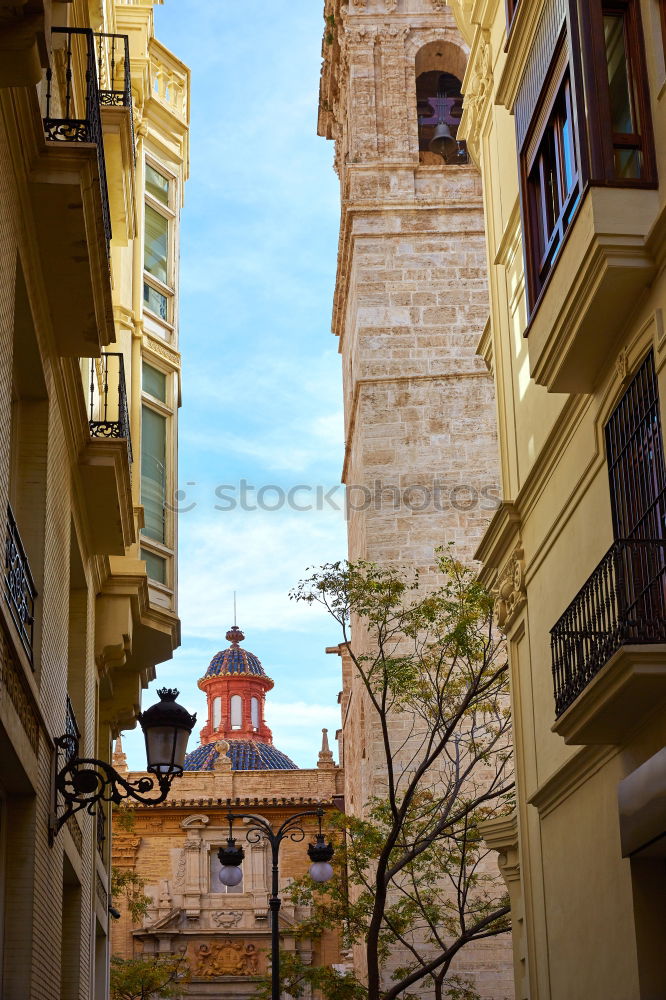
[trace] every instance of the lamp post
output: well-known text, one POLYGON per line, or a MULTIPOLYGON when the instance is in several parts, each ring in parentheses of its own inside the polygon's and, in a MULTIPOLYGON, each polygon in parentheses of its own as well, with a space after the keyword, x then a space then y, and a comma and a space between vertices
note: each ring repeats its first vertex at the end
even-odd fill
POLYGON ((308 854, 312 863, 308 871, 314 881, 321 883, 328 881, 334 873, 330 862, 334 853, 333 845, 327 842, 322 830, 323 807, 319 806, 316 810, 305 811, 287 818, 276 831, 261 816, 228 812, 229 834, 226 847, 220 848, 218 856, 222 866, 219 877, 223 884, 231 887, 239 884, 242 878, 241 866, 244 856, 243 847, 237 844, 233 835, 233 820, 248 820, 247 839, 250 843, 257 843, 264 837, 270 845, 272 858, 272 877, 269 904, 271 916, 271 1000, 280 1000, 279 911, 282 903, 279 894, 279 855, 281 844, 287 838, 300 843, 305 837, 305 832, 299 821, 306 817, 317 816, 319 829, 314 842, 308 846, 308 854))
POLYGON ((160 701, 138 716, 145 738, 148 770, 152 776, 144 776, 133 782, 128 781, 106 762, 91 758, 79 758, 79 734, 73 718, 68 718, 67 732, 55 740, 57 762, 62 753, 64 760, 63 766, 55 773, 53 783, 53 809, 49 827, 49 838, 51 845, 62 826, 77 812, 84 809, 94 816, 98 802, 112 802, 118 805, 124 798, 131 798, 145 805, 158 804, 166 799, 174 777, 182 775, 188 738, 197 718, 176 702, 179 692, 165 688, 157 691, 160 701), (58 795, 64 800, 67 809, 58 817, 57 812, 58 795), (155 788, 156 783, 160 793, 155 797, 147 797, 155 788))

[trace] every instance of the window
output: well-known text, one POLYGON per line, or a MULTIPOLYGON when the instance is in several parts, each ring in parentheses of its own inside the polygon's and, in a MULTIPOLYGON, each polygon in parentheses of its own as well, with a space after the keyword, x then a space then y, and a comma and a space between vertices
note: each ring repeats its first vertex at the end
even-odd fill
POLYGON ((141 501, 144 508, 144 522, 143 533, 148 537, 163 544, 166 540, 165 523, 166 501, 166 418, 144 404, 142 412, 141 455, 141 501))
POLYGON ((217 696, 213 701, 213 717, 212 721, 213 725, 213 729, 217 730, 221 726, 222 712, 222 702, 221 697, 217 696))
POLYGON ((146 205, 145 214, 145 232, 144 267, 147 272, 166 284, 168 277, 168 243, 169 229, 168 220, 149 205, 146 205))
POLYGON ((144 263, 144 283, 143 292, 144 306, 154 315, 167 322, 171 321, 171 306, 174 290, 175 250, 174 246, 175 198, 175 182, 147 161, 145 167, 144 263))
POLYGON ((519 2, 519 0, 506 0, 506 7, 507 27, 510 28, 512 24, 519 2))
POLYGON ((543 30, 535 39, 516 102, 515 113, 521 164, 521 187, 529 312, 533 311, 560 252, 587 185, 632 186, 655 186, 656 177, 639 0, 592 0, 578 5, 569 0, 570 18, 560 24, 558 45, 552 50, 552 31, 543 30))
POLYGON ((148 163, 146 165, 146 191, 164 205, 169 207, 169 180, 148 163))
POLYGON ((605 5, 603 11, 603 28, 608 84, 610 130, 612 138, 614 171, 617 179, 641 179, 644 170, 641 134, 642 130, 639 94, 637 84, 637 75, 630 44, 630 25, 626 6, 605 5))
POLYGON ((146 562, 146 570, 149 578, 161 584, 166 585, 167 581, 166 572, 166 559, 163 558, 142 547, 140 553, 140 558, 146 562))
POLYGON ((566 72, 556 95, 553 107, 532 156, 526 163, 529 217, 531 225, 529 240, 531 247, 531 284, 533 299, 537 298, 562 244, 581 194, 580 174, 574 138, 570 75, 566 72))
POLYGON ((233 695, 230 700, 231 729, 240 729, 242 726, 242 698, 238 695, 233 695))
POLYGON ((210 892, 215 893, 242 894, 244 891, 244 879, 237 885, 232 887, 224 885, 219 878, 221 866, 217 853, 218 847, 210 851, 210 892))
POLYGON ((157 315, 164 320, 168 320, 168 300, 166 296, 155 289, 149 284, 144 281, 144 304, 149 310, 157 315))
POLYGON ((259 727, 259 701, 257 697, 252 697, 251 702, 251 718, 252 726, 256 731, 259 727))
POLYGON ((160 371, 148 363, 143 362, 142 369, 142 377, 143 391, 149 394, 161 402, 166 403, 166 374, 160 371))

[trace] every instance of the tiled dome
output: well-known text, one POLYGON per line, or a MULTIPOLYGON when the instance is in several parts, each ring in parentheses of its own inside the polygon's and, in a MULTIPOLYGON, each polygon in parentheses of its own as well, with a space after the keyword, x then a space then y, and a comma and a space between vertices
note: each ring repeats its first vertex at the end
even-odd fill
MULTIPOLYGON (((297 765, 289 758, 270 744, 233 739, 227 741, 229 745, 227 755, 231 761, 232 770, 285 770, 298 769, 297 765)), ((213 766, 219 755, 218 742, 212 742, 200 746, 186 756, 184 766, 185 771, 197 771, 212 770, 213 766)))
POLYGON ((231 644, 228 648, 217 653, 212 659, 207 669, 205 677, 229 674, 250 674, 266 676, 260 660, 252 653, 242 648, 239 644, 245 637, 241 630, 235 626, 226 633, 226 638, 230 640, 231 644))

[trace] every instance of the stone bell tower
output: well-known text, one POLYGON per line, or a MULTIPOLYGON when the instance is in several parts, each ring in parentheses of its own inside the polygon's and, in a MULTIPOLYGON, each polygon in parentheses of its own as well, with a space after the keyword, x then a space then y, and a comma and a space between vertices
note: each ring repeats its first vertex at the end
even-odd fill
MULTIPOLYGON (((342 478, 347 487, 349 558, 415 566, 425 587, 436 583, 435 548, 453 541, 456 555, 468 563, 499 501, 498 455, 491 357, 487 354, 489 310, 481 178, 466 146, 455 139, 462 110, 461 88, 469 51, 444 0, 325 0, 325 24, 318 134, 335 141, 335 167, 341 184, 341 223, 332 326, 342 358, 346 445, 342 478)), ((382 782, 383 755, 376 757, 365 696, 340 648, 343 662, 342 733, 347 811, 359 814, 382 782)), ((469 953, 464 959, 482 997, 500 1000, 513 995, 509 937, 469 953)), ((365 636, 354 630, 354 646, 362 653, 365 636)))

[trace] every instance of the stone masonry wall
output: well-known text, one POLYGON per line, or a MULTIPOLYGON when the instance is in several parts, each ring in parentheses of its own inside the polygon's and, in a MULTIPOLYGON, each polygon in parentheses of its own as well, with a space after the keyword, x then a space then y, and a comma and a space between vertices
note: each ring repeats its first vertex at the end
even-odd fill
MULTIPOLYGON (((355 0, 347 9, 336 0, 327 0, 319 127, 319 133, 335 140, 342 206, 338 269, 333 314, 333 332, 339 336, 343 375, 346 447, 343 480, 347 486, 349 557, 418 568, 423 587, 437 585, 436 548, 452 542, 457 556, 468 563, 499 501, 495 406, 492 379, 476 350, 489 312, 481 183, 474 165, 445 165, 429 152, 419 155, 416 104, 416 73, 434 69, 462 77, 468 53, 447 7, 438 0, 355 0)), ((361 684, 348 669, 342 697, 346 808, 361 815, 369 796, 382 790, 384 778, 383 752, 361 684)), ((465 949, 456 971, 471 975, 484 1000, 503 1000, 513 995, 511 948, 508 935, 465 949)), ((358 626, 353 631, 353 648, 362 653, 369 641, 358 626)), ((393 737, 409 732, 411 719, 395 716, 393 737)), ((361 948, 353 955, 358 972, 365 971, 361 948)), ((418 995, 429 998, 427 983, 422 983, 418 995)))

